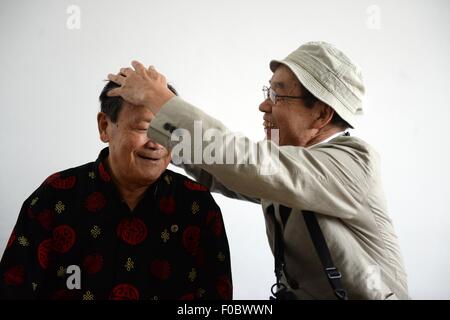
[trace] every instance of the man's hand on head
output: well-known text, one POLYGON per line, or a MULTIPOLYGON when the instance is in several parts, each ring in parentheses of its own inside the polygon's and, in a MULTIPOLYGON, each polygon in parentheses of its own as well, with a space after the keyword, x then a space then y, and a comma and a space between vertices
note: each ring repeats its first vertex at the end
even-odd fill
POLYGON ((132 68, 122 68, 118 74, 109 74, 108 79, 120 85, 120 87, 113 89, 108 92, 108 96, 120 96, 126 101, 134 105, 142 105, 148 107, 152 113, 156 115, 164 104, 175 95, 167 86, 167 82, 164 76, 156 71, 156 69, 151 65, 147 70, 139 61, 132 61, 132 68))

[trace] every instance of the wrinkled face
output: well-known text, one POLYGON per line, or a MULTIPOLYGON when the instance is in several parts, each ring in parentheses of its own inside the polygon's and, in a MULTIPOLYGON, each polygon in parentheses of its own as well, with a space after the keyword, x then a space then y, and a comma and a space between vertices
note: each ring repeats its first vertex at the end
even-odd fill
POLYGON ((134 106, 125 102, 115 124, 107 117, 106 137, 109 144, 109 152, 108 163, 114 177, 120 183, 135 186, 144 186, 152 184, 164 171, 167 167, 170 161, 170 153, 162 146, 153 141, 147 137, 147 131, 151 121, 154 116, 148 108, 141 106, 134 106))
MULTIPOLYGON (((305 106, 304 101, 300 99, 278 98, 275 104, 268 98, 260 104, 259 110, 264 113, 264 125, 266 132, 266 138, 274 141, 275 133, 269 129, 278 129, 279 141, 280 146, 286 145, 301 146, 305 147, 314 135, 312 126, 315 117, 314 108, 311 109, 305 106)), ((302 87, 297 79, 290 69, 281 64, 275 71, 270 81, 270 86, 278 95, 297 96, 303 96, 302 87)))

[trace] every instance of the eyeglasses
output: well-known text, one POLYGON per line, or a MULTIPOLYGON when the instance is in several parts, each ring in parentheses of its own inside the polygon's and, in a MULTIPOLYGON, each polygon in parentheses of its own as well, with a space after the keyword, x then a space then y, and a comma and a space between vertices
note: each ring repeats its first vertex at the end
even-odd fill
POLYGON ((265 100, 270 99, 274 105, 275 104, 276 104, 278 98, 298 99, 306 99, 306 97, 298 96, 278 95, 271 87, 263 86, 262 91, 263 89, 264 98, 265 100))

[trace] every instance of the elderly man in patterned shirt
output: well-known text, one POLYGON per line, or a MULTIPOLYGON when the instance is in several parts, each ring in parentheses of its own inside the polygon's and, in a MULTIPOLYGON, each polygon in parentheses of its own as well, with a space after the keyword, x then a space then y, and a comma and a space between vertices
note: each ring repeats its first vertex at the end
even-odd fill
POLYGON ((97 116, 100 139, 110 147, 102 150, 96 161, 51 175, 24 203, 0 264, 0 298, 7 299, 222 299, 232 299, 232 285, 229 248, 221 213, 219 208, 206 188, 192 180, 166 169, 171 159, 167 149, 147 137, 147 131, 153 114, 145 107, 129 104, 119 97, 108 97, 107 92, 118 86, 109 81, 100 96, 101 110, 97 116))

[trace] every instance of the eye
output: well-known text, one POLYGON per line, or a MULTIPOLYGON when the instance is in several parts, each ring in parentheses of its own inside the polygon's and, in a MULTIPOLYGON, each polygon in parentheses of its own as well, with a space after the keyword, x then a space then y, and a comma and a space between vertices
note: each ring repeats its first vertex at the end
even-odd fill
POLYGON ((144 126, 135 126, 133 130, 140 132, 146 132, 148 129, 148 127, 144 126))
POLYGON ((148 130, 150 123, 146 121, 140 121, 136 123, 135 123, 134 127, 137 131, 142 132, 146 132, 148 130))

